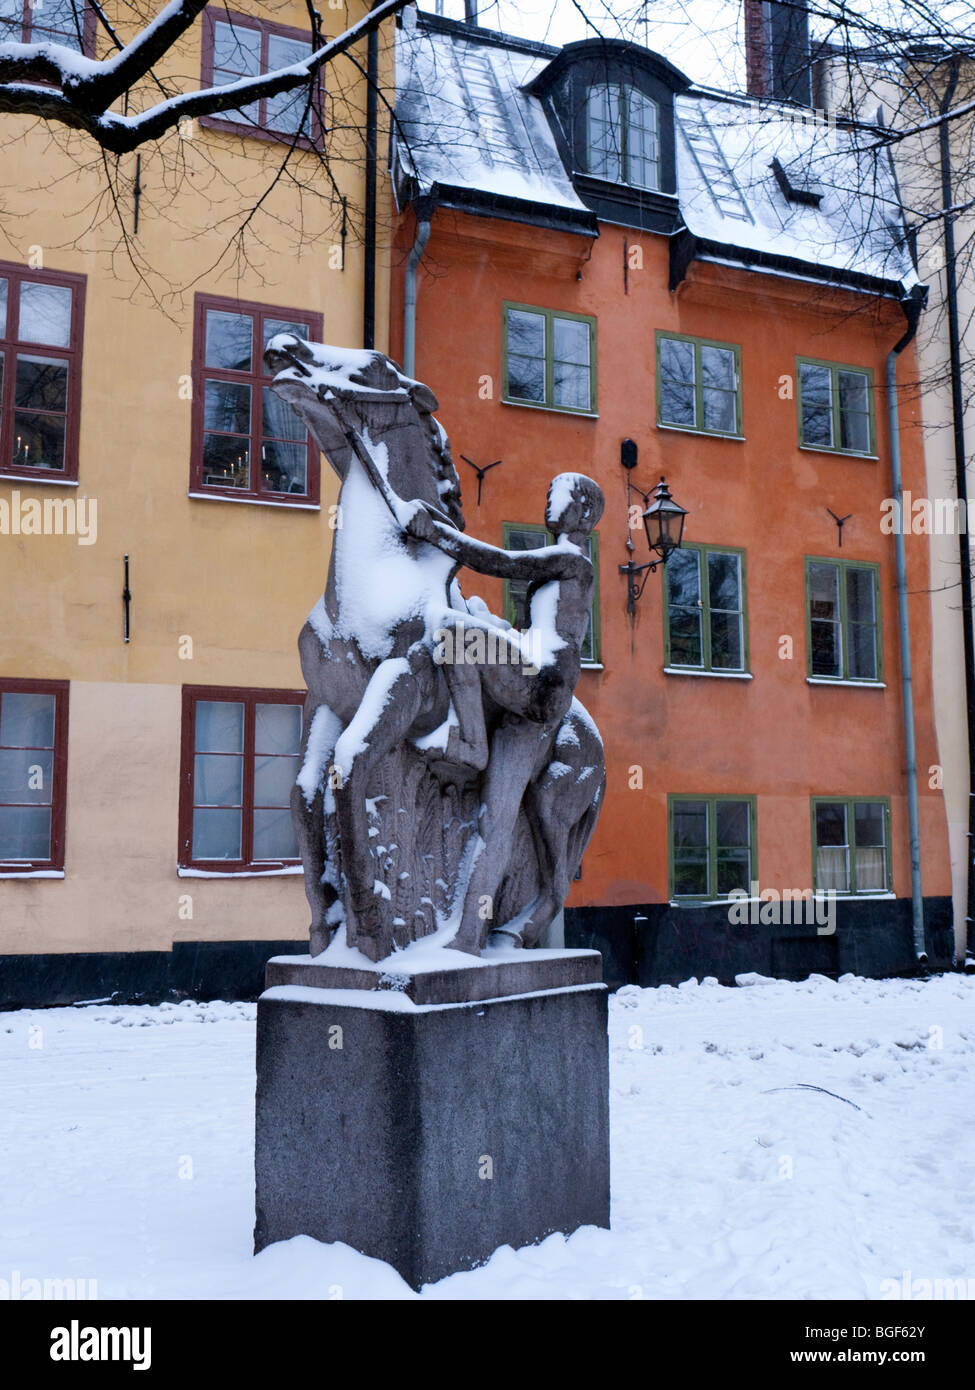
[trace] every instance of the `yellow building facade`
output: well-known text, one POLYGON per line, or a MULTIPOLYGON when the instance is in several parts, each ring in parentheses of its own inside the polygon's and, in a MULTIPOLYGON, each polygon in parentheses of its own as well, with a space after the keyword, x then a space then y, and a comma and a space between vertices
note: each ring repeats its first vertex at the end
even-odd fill
MULTIPOLYGON (((267 337, 287 327, 348 347, 388 343, 387 215, 377 217, 378 248, 370 259, 366 225, 366 41, 326 70, 321 108, 326 129, 287 102, 184 127, 136 154, 104 157, 86 137, 27 118, 3 116, 4 189, 0 211, 0 295, 5 293, 4 384, 0 413, 0 1005, 176 990, 207 994, 254 988, 269 943, 300 941, 308 919, 282 788, 294 774, 301 682, 295 641, 305 615, 324 589, 338 482, 267 388, 260 357, 267 337)), ((304 3, 247 4, 239 12, 207 11, 155 73, 183 91, 292 62, 312 42, 304 3)), ((326 37, 343 31, 369 8, 357 1, 321 12, 326 37)), ((377 43, 381 79, 390 78, 392 24, 377 43)), ((377 149, 386 149, 385 107, 379 101, 377 149)), ((97 57, 112 51, 107 36, 97 37, 97 57)), ((374 173, 384 207, 382 156, 374 173)))
POLYGON ((975 406, 969 381, 975 342, 975 218, 971 209, 973 120, 970 108, 975 96, 975 66, 932 49, 900 63, 868 52, 818 63, 815 78, 820 103, 832 113, 872 123, 879 116, 899 137, 890 148, 909 225, 913 229, 918 267, 930 295, 917 332, 918 376, 905 386, 919 398, 924 432, 926 496, 905 497, 906 546, 928 547, 934 707, 939 762, 918 772, 943 790, 948 819, 956 959, 971 961, 968 900, 972 855, 968 824, 971 789, 960 546, 962 533, 971 531, 971 520, 957 490, 958 450, 964 446, 963 468, 968 498, 975 496, 975 406), (956 303, 961 403, 956 403, 952 387, 951 297, 956 303), (954 285, 950 283, 942 209, 950 206, 955 260, 954 285), (960 112, 942 127, 936 116, 942 111, 960 112))

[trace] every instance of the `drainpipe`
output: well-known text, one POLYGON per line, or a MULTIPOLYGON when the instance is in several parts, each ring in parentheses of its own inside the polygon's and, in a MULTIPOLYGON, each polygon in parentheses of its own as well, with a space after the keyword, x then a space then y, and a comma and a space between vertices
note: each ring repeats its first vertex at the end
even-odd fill
POLYGON ((430 235, 434 201, 429 196, 415 199, 414 209, 417 220, 416 238, 407 260, 404 291, 403 358, 404 375, 412 379, 415 375, 415 341, 418 268, 430 235))
MULTIPOLYGON (((971 550, 967 521, 968 509, 965 430, 956 270, 956 254, 953 219, 949 212, 953 198, 950 138, 947 121, 942 121, 940 131, 940 157, 944 219, 945 278, 949 341, 956 493, 963 522, 959 529, 960 588, 963 630, 964 669, 967 713, 966 717, 969 769, 967 880, 966 916, 967 933, 965 970, 975 969, 975 638, 973 634, 973 608, 971 550)), ((946 115, 953 99, 958 79, 958 64, 955 60, 941 103, 941 113, 946 115)))
POLYGON ((377 168, 378 112, 377 96, 378 82, 378 31, 374 29, 367 38, 367 67, 365 177, 365 223, 363 313, 363 348, 375 348, 375 310, 377 215, 377 168))
POLYGON ((886 358, 886 380, 893 496, 896 502, 895 514, 899 521, 895 534, 895 549, 902 692, 904 715, 910 849, 913 945, 917 962, 926 963, 920 848, 916 753, 907 586, 906 557, 896 372, 897 358, 915 336, 918 321, 925 299, 925 290, 920 286, 902 303, 909 322, 905 333, 886 358))

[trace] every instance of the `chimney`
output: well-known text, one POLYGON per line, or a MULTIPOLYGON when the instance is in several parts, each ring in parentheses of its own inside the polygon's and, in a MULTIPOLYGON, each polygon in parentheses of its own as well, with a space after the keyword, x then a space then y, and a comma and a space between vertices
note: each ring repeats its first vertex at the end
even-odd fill
POLYGON ((770 6, 762 0, 744 0, 744 25, 746 68, 746 90, 750 96, 761 97, 769 95, 771 87, 770 56, 771 47, 767 12, 770 6))
POLYGON ((465 23, 472 26, 477 26, 478 16, 477 0, 464 0, 464 7, 465 23))
POLYGON ((749 95, 794 101, 807 106, 811 105, 810 53, 808 12, 802 3, 781 3, 777 0, 744 0, 744 16, 747 90, 749 95))

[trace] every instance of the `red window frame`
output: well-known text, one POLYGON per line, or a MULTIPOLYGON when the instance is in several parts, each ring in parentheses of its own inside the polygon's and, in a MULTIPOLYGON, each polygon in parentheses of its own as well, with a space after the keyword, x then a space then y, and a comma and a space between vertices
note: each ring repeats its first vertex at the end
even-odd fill
MULTIPOLYGON (((314 48, 314 36, 310 31, 280 24, 224 8, 207 7, 202 14, 201 86, 206 89, 213 87, 216 22, 229 22, 232 26, 255 30, 261 33, 261 74, 268 71, 269 37, 282 37, 306 42, 314 48)), ((259 126, 233 119, 229 114, 208 115, 200 118, 200 124, 205 127, 278 143, 294 143, 296 148, 317 149, 321 147, 323 132, 320 116, 323 92, 322 69, 316 74, 317 100, 313 101, 310 116, 311 137, 265 128, 266 108, 262 99, 259 126)))
POLYGON ((0 332, 0 352, 4 357, 3 383, 0 395, 0 477, 52 483, 77 480, 81 406, 81 375, 86 279, 82 274, 31 269, 22 265, 0 261, 0 279, 8 281, 6 322, 0 332), (43 354, 63 358, 68 364, 68 396, 65 424, 64 468, 60 470, 33 467, 12 461, 13 448, 16 372, 13 368, 18 353, 29 355, 43 354), (19 339, 20 286, 24 281, 65 287, 72 289, 72 313, 68 347, 53 346, 19 339))
POLYGON ((275 492, 261 487, 260 446, 263 419, 261 389, 272 380, 263 365, 263 324, 265 319, 283 319, 308 325, 310 341, 321 341, 323 330, 323 314, 198 293, 195 297, 192 373, 193 413, 192 425, 190 493, 295 507, 316 507, 320 505, 321 452, 309 433, 308 439, 307 490, 305 494, 275 492), (247 384, 252 388, 250 443, 251 458, 250 485, 247 489, 205 483, 203 469, 205 381, 208 377, 237 384, 247 384), (253 319, 251 372, 206 366, 206 315, 208 310, 251 315, 253 319))
POLYGON ((51 852, 49 858, 41 860, 6 860, 0 855, 0 873, 4 876, 35 873, 39 871, 63 871, 65 860, 65 843, 67 772, 69 682, 65 680, 39 680, 24 678, 0 677, 0 706, 7 693, 50 694, 55 697, 55 721, 52 769, 51 830, 51 852))
POLYGON ((261 873, 300 864, 300 858, 255 861, 253 857, 254 763, 256 704, 293 704, 303 708, 307 692, 298 690, 184 685, 182 689, 182 710, 179 807, 179 835, 177 859, 179 867, 223 874, 261 873), (241 857, 236 860, 227 859, 207 860, 193 858, 192 846, 194 796, 195 718, 196 703, 201 700, 243 703, 244 709, 243 768, 241 834, 241 857))
MULTIPOLYGON (((58 35, 67 33, 67 30, 52 28, 44 23, 45 13, 43 8, 37 9, 35 25, 35 8, 30 0, 23 0, 20 41, 25 43, 46 41, 58 42, 58 35), (35 29, 41 37, 34 39, 35 29)), ((95 11, 86 3, 83 14, 80 52, 85 56, 95 58, 95 41, 97 25, 95 11)), ((0 29, 0 42, 6 37, 0 29)), ((13 21, 8 21, 12 28, 13 21)))

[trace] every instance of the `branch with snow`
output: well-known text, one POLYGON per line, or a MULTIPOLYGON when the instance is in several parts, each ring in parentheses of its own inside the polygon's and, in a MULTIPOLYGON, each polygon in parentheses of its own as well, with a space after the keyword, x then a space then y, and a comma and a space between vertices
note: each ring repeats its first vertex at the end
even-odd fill
POLYGON ((131 116, 109 109, 148 75, 155 65, 199 18, 208 0, 170 0, 157 17, 120 51, 99 62, 57 43, 0 42, 0 112, 33 115, 86 132, 105 150, 120 155, 159 138, 184 120, 214 115, 309 85, 317 73, 408 5, 412 0, 379 0, 371 11, 341 34, 323 44, 301 62, 221 86, 177 94, 131 116))

